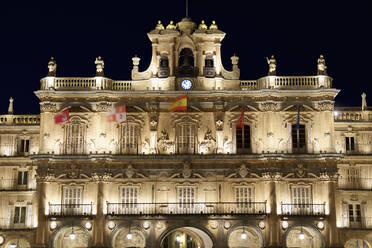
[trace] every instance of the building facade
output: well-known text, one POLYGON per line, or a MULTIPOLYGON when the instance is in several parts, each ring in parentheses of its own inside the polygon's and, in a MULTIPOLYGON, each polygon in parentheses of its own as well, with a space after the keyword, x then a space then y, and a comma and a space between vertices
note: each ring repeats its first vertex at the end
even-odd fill
POLYGON ((268 58, 268 75, 256 80, 241 80, 237 56, 231 56, 231 72, 223 67, 221 60, 221 42, 225 35, 214 21, 209 27, 203 21, 198 26, 187 17, 177 24, 171 23, 165 27, 159 22, 148 35, 152 43, 152 60, 147 70, 139 72, 140 57, 133 57, 132 80, 124 81, 110 79, 104 75, 104 61, 100 56, 95 61, 96 77, 56 77, 57 64, 53 57, 49 62, 47 76, 41 79, 40 90, 34 92, 40 101, 40 115, 13 115, 13 98, 9 104, 9 113, 0 117, 0 247, 10 248, 17 247, 142 247, 155 248, 327 247, 372 248, 372 111, 368 109, 365 94, 362 95, 362 107, 334 109, 334 99, 340 90, 332 88, 332 78, 327 75, 324 56, 317 60, 317 73, 313 76, 277 76, 275 56, 268 58), (107 114, 113 107, 126 105, 126 121, 108 123, 107 114), (187 94, 187 110, 170 112, 168 108, 172 100, 187 94), (69 118, 59 124, 55 124, 55 116, 65 110, 69 111, 69 118))

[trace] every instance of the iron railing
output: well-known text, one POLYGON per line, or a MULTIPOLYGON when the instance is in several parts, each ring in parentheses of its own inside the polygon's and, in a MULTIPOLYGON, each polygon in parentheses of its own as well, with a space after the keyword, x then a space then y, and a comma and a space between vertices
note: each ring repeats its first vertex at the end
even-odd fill
POLYGON ((185 203, 177 202, 175 203, 107 203, 107 213, 110 215, 185 215, 196 214, 219 215, 233 214, 256 215, 266 214, 266 202, 203 202, 185 203))
POLYGON ((89 204, 50 204, 49 202, 49 215, 52 216, 88 216, 93 215, 93 203, 89 204))
POLYGON ((35 190, 36 186, 35 183, 22 184, 18 184, 18 180, 16 179, 8 179, 0 178, 0 191, 30 191, 35 190))
POLYGON ((28 223, 13 223, 13 219, 7 218, 0 218, 0 230, 6 230, 23 229, 31 229, 32 227, 33 226, 26 224, 28 223))
POLYGON ((372 217, 349 217, 340 217, 342 218, 338 218, 337 221, 340 224, 341 228, 358 229, 372 229, 372 217))
POLYGON ((338 188, 344 190, 372 190, 372 178, 339 178, 338 181, 338 188))
POLYGON ((318 216, 325 215, 325 203, 321 204, 306 204, 286 203, 282 203, 281 205, 282 215, 289 215, 318 216))

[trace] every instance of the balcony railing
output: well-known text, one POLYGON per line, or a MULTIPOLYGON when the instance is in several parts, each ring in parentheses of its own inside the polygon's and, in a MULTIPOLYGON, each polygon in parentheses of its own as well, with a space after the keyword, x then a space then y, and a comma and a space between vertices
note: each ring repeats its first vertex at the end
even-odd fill
POLYGON ((221 203, 213 202, 199 202, 197 203, 107 203, 107 213, 110 215, 190 215, 194 214, 219 215, 233 214, 254 215, 259 215, 266 214, 266 202, 219 202, 221 203))
POLYGON ((288 216, 293 215, 312 216, 320 216, 325 215, 325 203, 321 204, 302 204, 286 203, 282 203, 281 205, 282 215, 286 215, 288 216))
POLYGON ((0 125, 40 125, 40 115, 0 115, 0 125))
POLYGON ((89 204, 50 204, 49 202, 49 215, 52 216, 89 216, 93 215, 93 203, 89 204))
POLYGON ((243 80, 241 81, 240 82, 240 86, 241 90, 256 90, 258 85, 257 86, 257 81, 255 80, 243 80))
POLYGON ((0 178, 0 191, 30 191, 35 190, 36 186, 37 185, 24 184, 18 184, 18 180, 16 179, 6 179, 0 178))
POLYGON ((338 218, 337 221, 340 225, 342 228, 357 229, 372 229, 372 217, 355 217, 357 218, 341 217, 343 218, 338 218))
POLYGON ((13 223, 13 220, 8 218, 0 218, 0 230, 6 230, 23 229, 30 229, 33 227, 30 225, 25 224, 27 223, 13 223))
POLYGON ((372 190, 372 178, 339 178, 338 181, 338 188, 344 190, 372 190))

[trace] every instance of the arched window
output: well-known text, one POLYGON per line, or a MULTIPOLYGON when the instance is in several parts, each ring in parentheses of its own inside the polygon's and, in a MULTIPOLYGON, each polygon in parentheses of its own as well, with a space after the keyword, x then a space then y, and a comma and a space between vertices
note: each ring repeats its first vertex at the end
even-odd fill
POLYGON ((86 153, 86 134, 87 126, 84 122, 83 123, 79 117, 72 117, 68 123, 64 124, 64 154, 69 154, 73 155, 84 154, 86 153))
POLYGON ((159 68, 158 77, 160 78, 164 78, 168 77, 170 72, 169 65, 168 55, 165 53, 164 52, 161 56, 159 63, 159 68))
POLYGON ((183 77, 193 77, 194 75, 194 56, 192 50, 188 48, 183 48, 179 55, 178 72, 178 76, 183 77))
POLYGON ((123 154, 136 154, 139 152, 138 149, 138 143, 140 133, 139 130, 139 125, 136 123, 126 122, 124 122, 120 124, 119 133, 119 137, 120 153, 123 154))

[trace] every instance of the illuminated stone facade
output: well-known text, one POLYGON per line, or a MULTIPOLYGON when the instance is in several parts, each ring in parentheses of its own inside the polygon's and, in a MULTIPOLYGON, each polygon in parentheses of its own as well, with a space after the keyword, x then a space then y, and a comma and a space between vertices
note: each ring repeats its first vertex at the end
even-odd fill
POLYGON ((104 58, 98 57, 95 62, 97 73, 95 77, 57 77, 57 62, 52 58, 49 63, 47 76, 41 79, 40 89, 34 93, 40 100, 40 115, 14 115, 11 98, 8 115, 0 115, 0 246, 7 247, 160 247, 164 248, 277 247, 372 247, 372 112, 368 108, 363 94, 362 108, 346 108, 334 109, 334 98, 340 91, 332 87, 332 78, 327 76, 325 60, 322 55, 317 62, 317 74, 313 76, 277 76, 275 56, 268 59, 268 75, 257 80, 241 80, 237 56, 231 56, 232 71, 225 70, 221 61, 221 42, 225 35, 214 21, 209 27, 203 22, 198 26, 186 17, 177 24, 171 23, 165 27, 160 23, 148 35, 152 43, 152 58, 148 70, 139 73, 140 58, 133 57, 132 81, 117 81, 104 76, 104 58), (127 122, 107 122, 107 112, 114 107, 126 104, 127 122), (168 106, 172 100, 186 94, 188 98, 188 111, 168 112, 168 106), (64 109, 69 109, 70 120, 56 126, 53 118, 64 109), (236 127, 242 115, 242 128, 236 127))

